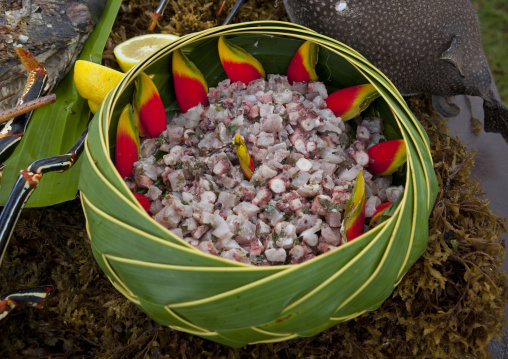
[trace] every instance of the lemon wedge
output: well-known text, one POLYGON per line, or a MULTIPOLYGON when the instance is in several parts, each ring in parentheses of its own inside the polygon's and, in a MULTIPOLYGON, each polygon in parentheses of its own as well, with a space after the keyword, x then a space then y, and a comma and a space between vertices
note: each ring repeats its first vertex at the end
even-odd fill
POLYGON ((166 45, 178 39, 178 36, 169 34, 148 34, 134 37, 121 43, 114 48, 114 54, 118 62, 121 69, 126 72, 138 62, 143 59, 144 59, 166 45))
POLYGON ((89 104, 94 104, 90 107, 93 113, 102 102, 108 93, 122 78, 124 74, 120 72, 104 66, 89 61, 79 60, 75 62, 74 75, 74 80, 77 90, 82 97, 88 100, 89 104))
POLYGON ((100 103, 97 103, 93 101, 89 100, 88 99, 88 104, 91 112, 94 114, 95 114, 100 106, 100 103))

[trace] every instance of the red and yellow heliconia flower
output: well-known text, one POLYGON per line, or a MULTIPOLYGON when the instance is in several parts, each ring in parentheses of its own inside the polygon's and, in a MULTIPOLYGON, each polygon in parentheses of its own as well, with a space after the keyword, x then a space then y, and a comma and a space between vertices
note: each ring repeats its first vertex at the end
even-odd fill
POLYGON ((394 203, 392 202, 386 202, 381 204, 377 207, 375 212, 371 218, 370 223, 369 221, 369 226, 372 227, 376 226, 384 210, 391 206, 394 203))
POLYGON ((354 239, 364 233, 365 209, 365 183, 362 172, 360 171, 357 178, 356 183, 351 196, 348 201, 345 209, 344 230, 346 241, 348 242, 354 239))
POLYGON ((395 172, 407 159, 407 151, 404 139, 400 139, 398 140, 393 140, 381 142, 369 148, 368 152, 370 159, 370 163, 367 169, 370 173, 377 175, 389 175, 395 172))
POLYGON ((318 76, 316 73, 315 68, 318 58, 318 45, 310 41, 305 41, 300 47, 290 63, 287 72, 287 77, 290 84, 297 82, 309 82, 318 80, 318 76))
POLYGON ((122 177, 123 178, 131 176, 133 171, 133 165, 139 158, 139 148, 140 144, 139 140, 139 136, 132 106, 129 104, 126 105, 121 114, 118 122, 116 139, 115 156, 115 166, 122 177))
POLYGON ((249 181, 252 176, 255 169, 254 163, 248 151, 243 138, 239 133, 236 133, 234 140, 234 144, 237 155, 239 159, 240 165, 245 176, 249 181))
POLYGON ((373 100, 379 97, 379 93, 372 84, 363 84, 339 90, 333 93, 325 100, 328 108, 338 117, 341 117, 344 122, 357 116, 368 107, 373 100))
POLYGON ((139 117, 139 124, 138 122, 139 133, 144 137, 156 138, 166 129, 167 123, 165 109, 157 89, 151 78, 143 72, 137 77, 137 86, 134 98, 134 107, 139 117))
POLYGON ((149 198, 145 195, 141 193, 135 192, 133 194, 136 199, 146 212, 149 212, 150 210, 151 202, 149 198))
POLYGON ((222 35, 218 42, 218 50, 220 59, 224 69, 228 77, 233 83, 239 81, 240 81, 247 85, 254 80, 265 77, 265 72, 263 67, 259 61, 247 51, 227 40, 222 35))
POLYGON ((185 113, 191 108, 201 103, 204 107, 208 105, 207 92, 208 94, 208 86, 203 75, 193 62, 190 61, 179 48, 178 50, 174 51, 172 57, 172 68, 173 80, 177 101, 181 111, 185 113))

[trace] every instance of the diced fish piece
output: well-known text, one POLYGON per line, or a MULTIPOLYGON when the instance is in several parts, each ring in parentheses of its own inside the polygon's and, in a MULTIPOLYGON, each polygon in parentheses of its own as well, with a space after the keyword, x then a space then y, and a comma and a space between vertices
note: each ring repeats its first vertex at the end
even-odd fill
POLYGON ((255 215, 260 211, 259 207, 251 203, 247 202, 241 202, 233 208, 233 212, 240 216, 244 218, 249 218, 255 215))
POLYGON ((396 202, 400 195, 401 196, 402 195, 404 191, 404 187, 402 186, 391 186, 386 189, 386 193, 387 201, 392 202, 396 202))
POLYGON ((186 185, 186 182, 183 170, 176 170, 168 175, 168 179, 171 185, 172 190, 175 191, 183 191, 186 185))
POLYGON ((273 248, 265 250, 265 255, 267 259, 271 262, 283 262, 286 260, 286 256, 287 256, 286 252, 283 248, 279 248, 275 249, 276 248, 273 248))
POLYGON ((177 227, 179 223, 182 218, 182 216, 180 215, 175 211, 173 206, 171 205, 172 206, 167 206, 162 210, 157 213, 154 217, 156 221, 164 226, 169 229, 172 229, 177 227))
POLYGON ((277 114, 268 114, 267 116, 262 118, 261 123, 261 129, 266 132, 273 133, 280 131, 283 129, 283 120, 281 116, 277 114))
POLYGON ((220 191, 217 202, 221 204, 223 209, 232 208, 237 204, 239 200, 238 196, 232 193, 224 191, 220 191))

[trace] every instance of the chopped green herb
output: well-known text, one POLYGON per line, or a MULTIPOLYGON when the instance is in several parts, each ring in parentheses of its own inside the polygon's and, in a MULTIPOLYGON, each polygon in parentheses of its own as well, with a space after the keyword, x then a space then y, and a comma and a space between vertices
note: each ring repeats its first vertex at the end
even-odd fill
POLYGON ((255 264, 259 264, 267 262, 267 261, 265 257, 261 255, 256 255, 258 256, 253 256, 250 258, 251 262, 255 264))
POLYGON ((226 124, 227 135, 228 134, 233 134, 236 130, 238 127, 238 125, 236 125, 229 123, 230 124, 226 124))
POLYGON ((162 159, 164 155, 165 155, 169 152, 161 151, 163 150, 158 150, 154 157, 155 157, 155 162, 156 162, 162 159))
POLYGON ((156 144, 159 146, 161 146, 163 144, 168 143, 167 139, 164 134, 164 132, 160 134, 156 140, 156 144))
POLYGON ((279 234, 276 233, 276 231, 272 231, 272 240, 275 247, 276 245, 276 243, 279 238, 280 238, 279 234))
POLYGON ((225 109, 225 108, 222 102, 216 102, 214 105, 216 111, 219 112, 225 109))
POLYGON ((305 213, 305 214, 309 212, 309 207, 307 206, 305 206, 301 208, 302 212, 305 213))
POLYGON ((172 192, 169 190, 167 189, 161 193, 160 198, 162 200, 167 196, 171 194, 172 192))
POLYGON ((182 168, 184 164, 184 162, 178 161, 180 162, 176 162, 176 164, 172 167, 175 169, 182 169, 182 168))
POLYGON ((158 177, 156 181, 153 182, 153 185, 157 187, 164 186, 163 178, 162 177, 158 177))
POLYGON ((137 193, 146 194, 148 191, 148 189, 144 188, 137 188, 136 191, 137 193))
POLYGON ((213 182, 209 179, 207 178, 205 178, 203 179, 209 183, 209 188, 210 186, 209 190, 213 190, 214 188, 214 182, 213 182))
POLYGON ((185 183, 185 177, 182 175, 178 175, 177 178, 177 182, 175 183, 180 184, 185 183))
POLYGON ((334 210, 339 211, 340 209, 340 205, 338 204, 332 204, 329 200, 325 199, 318 199, 319 202, 325 207, 326 207, 327 211, 330 212, 334 210))
POLYGON ((275 210, 275 208, 271 205, 267 205, 264 209, 266 213, 271 214, 273 214, 275 210))

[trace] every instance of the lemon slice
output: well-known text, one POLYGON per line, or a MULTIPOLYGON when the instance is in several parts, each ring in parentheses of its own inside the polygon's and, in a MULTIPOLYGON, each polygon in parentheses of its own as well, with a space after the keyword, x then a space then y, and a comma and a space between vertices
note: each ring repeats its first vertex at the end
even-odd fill
POLYGON ((88 61, 79 60, 75 62, 74 75, 74 80, 77 90, 81 96, 97 107, 102 102, 109 91, 121 80, 124 74, 120 72, 104 66, 88 61))
POLYGON ((119 65, 124 72, 126 72, 138 62, 152 54, 164 46, 178 39, 178 36, 169 34, 148 34, 146 35, 138 36, 121 43, 114 48, 114 53, 119 65))

